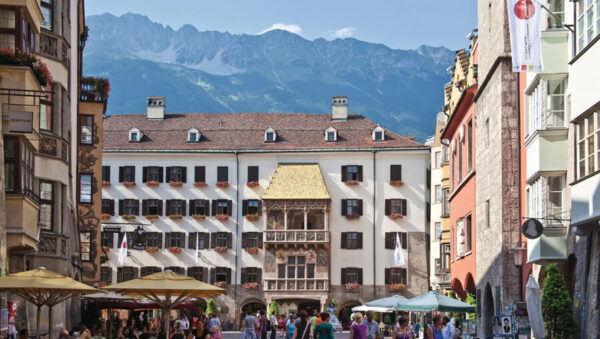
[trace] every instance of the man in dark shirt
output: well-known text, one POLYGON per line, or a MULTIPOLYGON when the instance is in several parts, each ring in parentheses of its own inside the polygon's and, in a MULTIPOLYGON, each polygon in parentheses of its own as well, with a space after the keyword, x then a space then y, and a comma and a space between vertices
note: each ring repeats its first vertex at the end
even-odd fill
POLYGON ((144 326, 142 328, 142 333, 139 337, 139 339, 150 339, 151 337, 150 333, 147 332, 147 328, 148 327, 144 326))

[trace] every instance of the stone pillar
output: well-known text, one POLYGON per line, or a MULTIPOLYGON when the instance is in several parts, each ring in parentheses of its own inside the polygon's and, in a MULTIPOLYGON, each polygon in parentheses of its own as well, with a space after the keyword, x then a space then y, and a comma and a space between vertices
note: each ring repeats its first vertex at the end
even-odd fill
POLYGON ((286 207, 283 212, 284 212, 284 230, 287 230, 288 228, 288 211, 286 207))
POLYGON ((324 208, 323 212, 324 214, 324 229, 327 230, 328 230, 329 226, 328 228, 328 213, 327 208, 324 208))
POLYGON ((308 212, 308 210, 305 206, 304 213, 304 220, 303 225, 304 223, 303 228, 305 230, 307 230, 308 212))

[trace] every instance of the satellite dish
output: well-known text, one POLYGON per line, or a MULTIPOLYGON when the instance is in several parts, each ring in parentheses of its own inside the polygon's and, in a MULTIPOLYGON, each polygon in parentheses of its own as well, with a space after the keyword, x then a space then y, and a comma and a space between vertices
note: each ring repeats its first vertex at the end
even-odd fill
POLYGON ((524 236, 529 239, 536 239, 540 237, 543 233, 543 227, 542 223, 538 220, 534 218, 531 218, 527 220, 522 224, 521 231, 524 236))

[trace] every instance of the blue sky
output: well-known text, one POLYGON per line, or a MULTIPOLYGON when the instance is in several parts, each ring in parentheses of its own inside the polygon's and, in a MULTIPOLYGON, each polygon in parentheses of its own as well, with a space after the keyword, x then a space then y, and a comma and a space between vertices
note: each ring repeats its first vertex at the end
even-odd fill
POLYGON ((322 37, 329 39, 351 37, 370 42, 382 43, 392 48, 403 49, 413 49, 423 44, 434 46, 445 46, 451 49, 467 48, 468 42, 465 37, 477 25, 477 0, 275 0, 85 0, 86 15, 102 14, 106 12, 118 15, 130 12, 146 15, 152 20, 178 29, 184 24, 192 24, 199 30, 209 30, 226 31, 232 33, 258 34, 274 27, 290 30, 310 40, 322 37))

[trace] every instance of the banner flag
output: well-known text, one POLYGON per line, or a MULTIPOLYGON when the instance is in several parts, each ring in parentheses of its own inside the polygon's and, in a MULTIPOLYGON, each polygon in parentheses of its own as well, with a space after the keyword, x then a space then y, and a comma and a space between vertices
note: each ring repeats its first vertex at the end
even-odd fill
POLYGON ((395 247, 394 256, 395 265, 398 266, 404 265, 405 263, 404 257, 402 251, 400 239, 398 232, 396 235, 397 235, 395 247))
POLYGON ((121 245, 118 258, 118 264, 119 266, 123 266, 125 262, 127 255, 127 235, 125 232, 123 239, 121 243, 121 245))
POLYGON ((511 47, 513 72, 541 72, 543 69, 543 64, 541 52, 541 4, 536 0, 507 0, 507 5, 509 24, 511 47))

